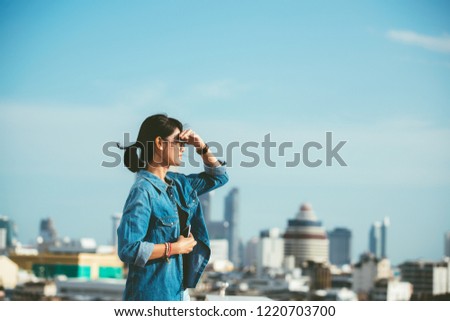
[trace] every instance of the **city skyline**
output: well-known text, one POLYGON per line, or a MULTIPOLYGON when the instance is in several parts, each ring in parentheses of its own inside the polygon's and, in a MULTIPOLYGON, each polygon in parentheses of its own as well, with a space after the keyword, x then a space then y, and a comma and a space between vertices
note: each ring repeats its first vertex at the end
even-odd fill
MULTIPOLYGON (((368 232, 369 239, 367 249, 358 253, 353 253, 352 236, 353 232, 344 226, 339 226, 325 232, 330 243, 329 250, 328 263, 340 266, 344 264, 356 264, 364 255, 373 254, 375 258, 381 259, 384 258, 391 259, 387 255, 387 250, 386 231, 390 224, 389 218, 385 217, 382 224, 378 221, 372 223, 368 232), (379 230, 377 235, 374 228, 379 230), (374 232, 376 235, 374 240, 374 232)), ((60 240, 67 242, 72 240, 79 241, 79 239, 68 235, 59 237, 51 216, 40 220, 40 229, 34 241, 20 245, 39 247, 42 241, 50 243, 60 240), (45 235, 53 235, 47 241, 45 235), (47 227, 51 227, 50 231, 47 227)), ((200 197, 203 206, 207 205, 205 214, 209 218, 207 222, 209 226, 209 231, 211 240, 218 240, 225 239, 229 242, 230 235, 228 231, 229 221, 227 223, 224 212, 223 220, 211 221, 210 212, 210 208, 214 192, 205 194, 200 197)), ((6 216, 0 216, 1 228, 0 249, 6 249, 6 245, 10 246, 21 239, 17 232, 17 225, 6 216), (9 224, 9 229, 3 230, 3 224, 9 224)), ((114 213, 111 217, 113 222, 112 236, 111 241, 96 244, 101 246, 110 245, 117 248, 117 236, 115 232, 120 221, 121 213, 114 213)), ((279 226, 268 229, 261 229, 249 239, 245 240, 241 239, 239 243, 245 247, 247 243, 255 240, 256 235, 268 234, 270 230, 280 230, 279 226)), ((440 258, 441 259, 449 256, 450 242, 450 231, 444 232, 444 251, 440 258)), ((305 203, 300 206, 300 213, 306 213, 310 210, 315 220, 311 204, 305 203)), ((418 259, 428 261, 432 260, 427 258, 405 258, 403 261, 397 262, 394 265, 418 259)), ((232 188, 225 199, 236 196, 238 192, 236 188, 232 188)), ((85 238, 91 242, 97 239, 93 236, 85 236, 85 238)), ((286 233, 289 234, 289 226, 291 219, 288 219, 288 224, 286 224, 286 233)), ((285 238, 285 233, 281 233, 281 238, 285 238)), ((235 223, 240 230, 238 221, 235 223)), ((232 201, 239 202, 239 198, 232 201)), ((322 222, 318 221, 321 227, 322 222)))
MULTIPOLYGON (((352 230, 352 259, 368 249, 367 238, 371 223, 384 217, 390 217, 388 256, 394 264, 417 258, 440 260, 444 251, 442 236, 450 227, 450 150, 445 148, 450 140, 450 37, 449 2, 436 0, 424 2, 392 1, 287 1, 282 4, 272 1, 233 3, 190 1, 155 2, 137 0, 130 4, 106 1, 22 2, 0 0, 0 70, 0 148, 5 151, 0 168, 0 213, 17 222, 19 239, 26 244, 37 236, 40 219, 51 216, 60 234, 77 238, 92 236, 100 243, 111 243, 111 215, 121 211, 135 176, 121 165, 111 168, 101 164, 112 160, 104 151, 105 144, 123 141, 127 133, 133 142, 143 120, 149 115, 162 112, 179 119, 209 142, 218 142, 224 147, 234 147, 228 160, 230 183, 215 194, 210 208, 213 222, 223 216, 225 195, 235 186, 240 192, 240 234, 244 241, 264 230, 277 227, 283 231, 302 203, 310 202, 327 230, 342 226, 352 230), (335 158, 329 167, 326 163, 329 137, 332 133, 331 148, 345 141, 338 153, 348 166, 342 166, 335 158), (273 147, 270 154, 275 166, 265 160, 264 141, 267 136, 284 151, 273 147), (252 161, 243 144, 261 160, 255 167, 244 167, 239 163, 252 161), (306 166, 304 146, 311 146, 307 159, 324 161, 317 167, 306 166), (302 162, 291 168, 287 165, 300 152, 302 162)), ((202 167, 179 168, 182 173, 200 172, 202 167)))

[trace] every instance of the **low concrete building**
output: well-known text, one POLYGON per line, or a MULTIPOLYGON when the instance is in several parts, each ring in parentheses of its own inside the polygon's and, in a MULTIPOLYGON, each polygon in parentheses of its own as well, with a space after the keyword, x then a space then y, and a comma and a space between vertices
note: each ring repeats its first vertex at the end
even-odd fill
POLYGON ((391 280, 385 279, 381 279, 376 281, 374 286, 370 292, 370 300, 377 301, 410 301, 413 291, 413 287, 411 283, 407 282, 402 282, 398 280, 392 279, 391 280))
POLYGON ((64 275, 68 277, 75 277, 91 279, 106 278, 123 278, 123 264, 115 253, 68 253, 64 254, 60 253, 42 253, 35 255, 24 255, 12 253, 9 258, 21 268, 28 271, 32 271, 37 277, 44 278, 52 278, 59 275, 64 275))
POLYGON ((19 269, 18 265, 5 256, 0 256, 0 287, 2 287, 5 289, 14 289, 16 286, 18 281, 19 269))

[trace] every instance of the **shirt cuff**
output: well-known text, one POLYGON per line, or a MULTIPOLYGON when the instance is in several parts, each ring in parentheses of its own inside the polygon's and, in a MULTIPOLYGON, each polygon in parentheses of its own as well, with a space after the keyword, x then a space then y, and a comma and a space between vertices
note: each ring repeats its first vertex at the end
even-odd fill
POLYGON ((220 165, 218 166, 212 167, 205 164, 204 167, 206 173, 210 175, 215 176, 225 175, 226 173, 226 162, 224 161, 219 161, 220 165))
POLYGON ((146 242, 141 242, 138 251, 135 261, 135 265, 139 266, 140 267, 144 267, 152 253, 154 248, 154 243, 146 242))

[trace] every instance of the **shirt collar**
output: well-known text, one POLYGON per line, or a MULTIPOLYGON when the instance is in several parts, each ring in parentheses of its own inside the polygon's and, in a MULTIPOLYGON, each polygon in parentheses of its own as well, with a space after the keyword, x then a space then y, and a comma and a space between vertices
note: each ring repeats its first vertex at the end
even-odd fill
POLYGON ((147 180, 155 187, 162 192, 163 191, 165 192, 169 186, 172 187, 174 182, 171 178, 166 175, 165 180, 167 183, 164 182, 158 177, 152 173, 144 169, 140 170, 137 174, 138 177, 141 177, 147 180))

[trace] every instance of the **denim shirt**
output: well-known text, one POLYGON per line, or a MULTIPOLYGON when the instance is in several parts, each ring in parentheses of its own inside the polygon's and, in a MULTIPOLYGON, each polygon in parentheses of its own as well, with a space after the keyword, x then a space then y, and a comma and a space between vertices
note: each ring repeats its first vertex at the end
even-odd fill
POLYGON ((154 300, 158 301, 183 300, 183 293, 185 289, 195 287, 201 276, 210 258, 209 238, 204 218, 198 196, 224 185, 229 180, 224 163, 218 167, 206 167, 203 173, 187 175, 167 171, 166 178, 167 184, 153 174, 145 170, 141 170, 137 173, 136 180, 131 189, 125 204, 121 221, 117 231, 118 235, 118 254, 121 260, 128 264, 128 275, 124 295, 124 300, 154 300), (167 242, 175 243, 180 235, 179 208, 187 214, 187 225, 191 225, 191 232, 197 242, 192 252, 186 255, 171 255, 168 263, 165 258, 148 260, 153 251, 155 244, 163 244, 167 242))

